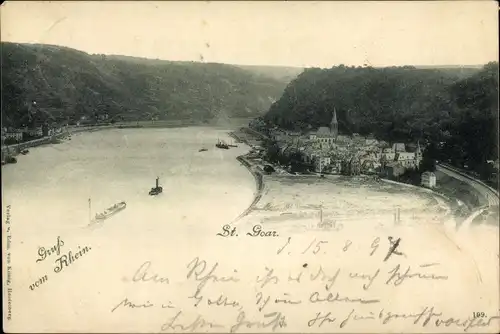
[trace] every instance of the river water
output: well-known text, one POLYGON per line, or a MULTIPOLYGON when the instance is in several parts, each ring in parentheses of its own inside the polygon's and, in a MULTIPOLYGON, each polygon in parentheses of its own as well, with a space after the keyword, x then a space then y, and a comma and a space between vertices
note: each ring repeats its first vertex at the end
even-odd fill
MULTIPOLYGON (((148 257, 164 256, 166 252, 203 249, 205 240, 220 231, 223 225, 229 223, 248 207, 252 201, 256 187, 255 180, 248 170, 237 161, 236 157, 247 152, 249 148, 242 144, 228 150, 221 150, 214 147, 218 138, 231 142, 227 129, 203 127, 180 128, 132 129, 118 129, 74 134, 71 140, 55 145, 32 148, 27 156, 19 156, 17 164, 2 167, 2 196, 4 209, 10 205, 12 273, 14 292, 12 309, 16 310, 17 324, 26 323, 18 310, 26 309, 26 317, 35 317, 40 307, 49 301, 39 293, 57 295, 65 291, 73 291, 74 280, 86 285, 78 290, 84 295, 88 295, 90 286, 87 286, 97 272, 123 276, 123 270, 115 271, 118 264, 138 266, 133 257, 144 255, 148 257), (58 236, 64 241, 60 254, 65 254, 70 248, 74 252, 87 246, 93 248, 89 254, 94 260, 77 260, 87 263, 79 270, 66 268, 66 274, 53 276, 55 255, 48 256, 45 260, 37 262, 39 247, 51 248, 56 242, 58 236), (89 216, 102 211, 120 201, 127 201, 127 208, 101 224, 89 226, 89 216), (49 280, 42 291, 31 291, 28 286, 47 273, 49 280), (149 196, 148 192, 155 184, 158 176, 164 193, 156 197, 149 196), (206 152, 198 152, 202 148, 208 148, 206 152)), ((58 329, 65 323, 56 321, 58 329)), ((32 329, 39 328, 39 321, 32 329)), ((73 303, 68 299, 68 308, 73 303)))
MULTIPOLYGON (((278 311, 286 313, 289 332, 317 331, 306 324, 319 312, 330 311, 343 319, 354 307, 364 315, 384 309, 399 313, 413 314, 432 304, 447 316, 466 318, 474 311, 494 314, 498 308, 498 232, 476 230, 459 237, 436 224, 425 224, 378 229, 370 224, 339 232, 284 233, 278 237, 253 237, 246 234, 261 217, 253 213, 251 225, 237 224, 239 236, 224 238, 215 235, 251 204, 256 188, 254 177, 235 158, 249 150, 244 144, 226 151, 214 148, 218 138, 230 141, 227 129, 203 127, 155 129, 117 129, 72 135, 72 140, 56 145, 33 148, 28 155, 19 157, 17 165, 3 166, 2 195, 4 209, 9 206, 10 238, 9 258, 10 290, 8 297, 12 317, 7 330, 14 332, 156 332, 181 309, 183 319, 178 322, 187 326, 200 317, 228 326, 209 328, 213 332, 228 332, 242 309, 250 320, 269 322, 263 313, 278 311), (318 268, 329 274, 342 270, 334 289, 344 296, 380 299, 380 304, 352 306, 344 303, 308 304, 310 293, 324 290, 325 281, 307 280, 318 272, 318 268), (414 270, 430 270, 450 276, 447 280, 410 280, 397 287, 384 283, 395 264, 414 270), (218 281, 212 278, 201 291, 204 300, 198 305, 194 297, 201 283, 188 274, 190 265, 198 259, 207 260, 206 270, 197 270, 208 277, 212 267, 218 277, 237 276, 241 281, 218 281), (261 291, 275 299, 290 293, 304 305, 269 305, 264 312, 258 312, 255 297, 261 291), (101 224, 89 226, 89 213, 93 215, 120 201, 127 201, 127 208, 101 224), (349 273, 377 273, 381 274, 368 292, 362 286, 363 282, 350 279, 349 273), (395 256, 385 263, 389 236, 396 236, 402 240, 400 247, 405 256, 395 256), (210 305, 207 300, 216 300, 220 295, 243 304, 241 309, 225 305, 210 305), (163 191, 161 195, 152 198, 148 193, 158 175, 163 191), (39 254, 40 248, 51 249, 59 239, 61 243, 55 254, 39 254), (271 269, 281 280, 271 279, 263 286, 262 279, 271 269), (155 304, 147 309, 141 307, 119 306, 123 299, 138 305, 155 304), (71 256, 80 255, 61 269, 61 257, 71 256), (303 271, 304 280, 300 285, 289 277, 303 271), (198 152, 204 146, 208 151, 198 152)), ((340 184, 286 184, 269 182, 262 199, 278 201, 320 201, 325 196, 325 207, 329 202, 354 201, 374 206, 374 197, 366 194, 357 198, 354 191, 362 191, 360 184, 345 192, 340 184)), ((411 327, 414 320, 394 322, 393 332, 451 332, 453 327, 411 327)), ((344 328, 345 332, 387 331, 388 326, 375 322, 355 322, 344 328)), ((245 331, 268 332, 272 329, 252 327, 245 331)), ((406 196, 386 193, 387 201, 406 196)), ((474 331, 494 331, 493 322, 491 328, 474 328, 474 331)), ((333 332, 335 328, 324 326, 322 331, 333 332)), ((197 327, 195 331, 201 332, 208 328, 197 327)), ((272 227, 260 221, 265 229, 272 227)))
POLYGON ((127 208, 105 223, 125 223, 130 220, 139 221, 145 224, 161 221, 168 225, 182 224, 186 226, 205 220, 217 219, 222 224, 235 218, 251 203, 255 185, 254 177, 234 158, 248 150, 245 146, 226 150, 215 149, 214 145, 218 138, 230 141, 225 130, 199 127, 152 129, 117 129, 72 135, 72 140, 56 145, 34 148, 25 156, 20 156, 18 165, 8 165, 2 168, 4 205, 12 205, 12 215, 16 217, 17 224, 28 225, 34 235, 42 234, 75 230, 87 225, 90 211, 92 215, 122 200, 127 201, 127 208), (165 192, 157 197, 148 196, 148 192, 154 185, 157 176, 165 192), (198 152, 201 147, 208 148, 207 152, 198 152), (89 197, 92 205, 89 211, 89 197))

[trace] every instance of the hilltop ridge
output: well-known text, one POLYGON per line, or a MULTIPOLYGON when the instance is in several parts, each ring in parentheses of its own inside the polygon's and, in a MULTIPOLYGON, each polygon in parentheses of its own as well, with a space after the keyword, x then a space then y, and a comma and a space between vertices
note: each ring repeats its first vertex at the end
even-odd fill
POLYGON ((458 166, 484 166, 488 160, 498 160, 498 63, 492 62, 465 74, 460 68, 432 69, 419 69, 412 66, 379 68, 338 66, 328 69, 308 68, 288 85, 282 97, 270 107, 263 119, 269 126, 277 126, 285 129, 305 131, 325 126, 330 122, 334 108, 337 112, 339 133, 351 134, 373 135, 378 138, 390 142, 428 142, 439 146, 443 156, 435 156, 439 160, 447 160, 458 166))
POLYGON ((289 81, 260 75, 233 65, 155 60, 124 56, 93 55, 63 46, 38 44, 26 44, 1 42, 2 66, 2 125, 15 127, 48 121, 73 123, 82 119, 91 120, 107 114, 110 120, 147 120, 151 119, 168 120, 189 119, 201 122, 236 117, 249 118, 259 116, 266 112, 271 104, 280 97, 289 81), (36 106, 31 103, 36 100, 36 106))

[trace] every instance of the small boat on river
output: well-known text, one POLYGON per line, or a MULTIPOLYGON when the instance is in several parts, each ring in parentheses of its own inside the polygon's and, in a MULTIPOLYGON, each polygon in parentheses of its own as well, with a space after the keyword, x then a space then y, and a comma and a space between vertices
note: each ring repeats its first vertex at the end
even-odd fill
POLYGON ((229 145, 228 145, 224 142, 220 140, 219 139, 215 146, 218 148, 223 149, 229 149, 229 145))
POLYGON ((204 148, 201 149, 197 152, 201 152, 208 151, 208 149, 204 148))
POLYGON ((154 196, 159 194, 162 193, 163 190, 161 186, 159 186, 159 179, 157 176, 156 181, 156 187, 150 189, 149 195, 154 196))

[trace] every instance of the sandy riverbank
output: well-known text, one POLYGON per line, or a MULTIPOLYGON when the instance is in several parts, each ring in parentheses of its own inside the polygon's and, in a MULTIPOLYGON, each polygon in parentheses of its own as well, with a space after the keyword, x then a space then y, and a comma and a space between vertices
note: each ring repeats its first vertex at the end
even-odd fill
POLYGON ((244 217, 252 211, 255 206, 260 200, 262 196, 264 189, 263 175, 253 166, 251 164, 244 156, 237 156, 237 160, 241 162, 241 164, 245 166, 253 176, 256 182, 256 191, 254 197, 254 199, 248 208, 237 217, 233 222, 235 222, 244 217))
MULTIPOLYGON (((313 176, 285 176, 261 174, 262 186, 250 208, 234 224, 239 230, 251 230, 259 225, 263 231, 272 231, 280 235, 304 242, 304 252, 308 252, 307 243, 311 240, 323 243, 312 251, 315 255, 321 248, 338 247, 340 253, 351 245, 357 251, 376 252, 378 245, 374 240, 379 240, 385 246, 389 237, 401 239, 405 259, 396 259, 413 270, 435 265, 437 271, 447 274, 446 289, 439 283, 419 284, 415 282, 413 286, 391 291, 387 284, 377 286, 376 293, 389 301, 386 307, 399 310, 406 310, 421 303, 434 305, 444 312, 465 315, 471 312, 467 307, 450 301, 467 298, 494 312, 498 304, 498 268, 497 259, 499 231, 488 226, 474 226, 466 231, 457 231, 449 199, 431 191, 390 182, 379 182, 368 177, 350 177, 329 175, 324 178, 313 176), (429 295, 428 290, 436 291, 429 295)), ((343 271, 345 267, 364 266, 376 270, 377 262, 356 255, 348 260, 337 257, 328 259, 323 255, 324 261, 332 261, 330 267, 341 266, 343 271)), ((267 246, 264 240, 254 244, 252 257, 258 257, 267 246)), ((355 286, 342 286, 340 291, 344 294, 356 293, 355 286)), ((457 331, 451 328, 428 328, 427 332, 457 331)), ((316 258, 309 258, 304 265, 317 265, 321 251, 316 258)), ((493 320, 490 328, 474 329, 478 331, 496 330, 499 324, 493 320)), ((247 160, 245 165, 252 171, 252 162, 247 160)), ((412 331, 407 327, 398 329, 403 332, 412 331)), ((423 332, 423 328, 415 327, 413 331, 423 332)), ((358 332, 366 331, 359 323, 358 332)), ((384 331, 381 326, 371 330, 384 331)), ((322 262, 323 269, 330 266, 322 262)))
MULTIPOLYGON (((247 155, 238 157, 239 161, 250 171, 256 180, 257 189, 254 200, 248 209, 237 218, 240 219, 257 209, 257 205, 265 194, 275 193, 274 200, 283 202, 284 207, 291 205, 299 209, 309 209, 313 206, 317 207, 321 204, 303 203, 290 205, 290 197, 287 197, 287 189, 295 187, 299 189, 301 184, 314 185, 320 185, 328 192, 338 192, 334 187, 347 188, 369 189, 374 193, 382 194, 385 192, 392 193, 418 194, 421 198, 426 198, 426 201, 415 206, 415 202, 402 203, 385 201, 376 214, 380 216, 380 212, 385 211, 384 215, 394 216, 397 207, 400 213, 410 211, 413 220, 428 219, 441 222, 450 219, 452 200, 440 194, 435 193, 430 190, 417 187, 410 187, 394 182, 382 182, 369 176, 347 177, 336 175, 325 175, 322 179, 316 175, 264 175, 258 167, 264 163, 258 159, 254 159, 247 155), (421 209, 426 213, 424 218, 421 213, 416 212, 421 209), (331 189, 326 185, 334 185, 331 189), (435 213, 432 208, 437 208, 435 213)), ((233 138, 254 148, 260 144, 260 140, 256 138, 254 134, 247 131, 249 129, 240 129, 230 134, 233 138)), ((360 218, 358 212, 347 212, 346 215, 352 215, 356 219, 360 218)), ((280 215, 286 215, 289 220, 295 213, 281 212, 280 215)), ((302 195, 298 189, 291 197, 296 198, 302 195)), ((359 202, 363 202, 363 196, 361 192, 359 202)), ((304 189, 303 195, 308 194, 309 190, 304 189)), ((319 199, 322 194, 316 194, 319 199)), ((325 204, 328 208, 328 199, 325 204)), ((389 199, 387 196, 381 198, 389 199)), ((303 212, 300 216, 304 216, 303 212)))

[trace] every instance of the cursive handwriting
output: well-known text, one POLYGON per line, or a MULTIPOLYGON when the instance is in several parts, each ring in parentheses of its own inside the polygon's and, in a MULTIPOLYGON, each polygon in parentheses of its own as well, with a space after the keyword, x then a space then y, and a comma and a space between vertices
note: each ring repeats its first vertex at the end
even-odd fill
POLYGON ((146 303, 140 304, 135 304, 129 301, 128 298, 125 298, 110 311, 113 312, 121 306, 125 307, 134 308, 147 308, 152 307, 155 305, 147 301, 146 303))
POLYGON ((371 320, 375 319, 372 312, 370 312, 370 316, 364 316, 357 314, 355 314, 355 310, 353 308, 351 311, 344 320, 340 322, 339 326, 340 328, 344 328, 352 318, 353 321, 366 320, 371 320))
POLYGON ((468 332, 470 328, 481 327, 489 327, 492 320, 500 320, 500 316, 490 316, 486 322, 484 318, 474 318, 474 317, 463 320, 456 318, 451 317, 445 320, 441 319, 437 319, 435 322, 436 327, 443 325, 447 327, 454 325, 458 327, 463 327, 464 332, 468 332))
POLYGON ((46 259, 48 255, 49 256, 50 256, 55 253, 58 257, 61 253, 61 247, 64 246, 64 241, 58 235, 57 239, 56 244, 51 247, 47 249, 44 247, 39 247, 38 250, 38 254, 39 258, 36 261, 37 263, 42 261, 46 259))
MULTIPOLYGON (((155 299, 134 300, 133 294, 122 295, 108 307, 114 316, 134 313, 141 317, 160 314, 160 307, 164 309, 160 325, 162 331, 179 332, 265 332, 284 331, 292 317, 294 327, 316 329, 320 327, 325 331, 348 327, 371 326, 376 330, 390 329, 407 325, 415 329, 426 327, 431 330, 438 327, 442 330, 453 329, 476 332, 495 323, 500 317, 492 315, 491 310, 478 307, 485 316, 473 318, 473 314, 446 314, 448 309, 437 309, 432 303, 437 296, 431 293, 426 297, 425 292, 448 278, 440 263, 444 259, 434 258, 419 262, 392 264, 382 261, 387 250, 379 241, 369 236, 366 248, 358 247, 356 241, 338 239, 341 243, 316 239, 304 239, 308 243, 290 246, 290 238, 281 240, 279 253, 293 252, 296 258, 275 254, 276 248, 271 249, 272 257, 261 259, 252 258, 240 265, 245 267, 239 272, 233 267, 227 267, 221 258, 195 257, 181 264, 184 269, 175 285, 165 277, 160 277, 153 269, 159 269, 149 261, 142 263, 135 272, 131 281, 144 283, 149 282, 159 290, 149 298, 165 293, 174 293, 176 298, 171 301, 182 308, 169 307, 171 312, 155 299), (406 300, 411 293, 427 298, 425 307, 411 309, 406 300), (389 297, 394 291, 402 297, 395 301, 389 297), (326 250, 337 248, 338 255, 333 256, 326 250), (341 258, 359 251, 348 259, 341 258), (396 288, 406 281, 408 286, 396 288), (373 259, 380 256, 380 260, 373 259)), ((394 238, 393 250, 389 261, 402 260, 405 256, 398 256, 397 240, 394 238)))
POLYGON ((279 249, 278 248, 277 254, 280 254, 283 250, 284 248, 290 244, 291 237, 288 237, 287 241, 288 242, 284 245, 279 249))
POLYGON ((256 281, 257 283, 261 283, 260 287, 262 288, 268 284, 269 283, 276 284, 280 281, 279 280, 277 276, 273 275, 274 269, 269 269, 267 266, 266 269, 266 276, 264 277, 257 276, 256 281))
POLYGON ((228 300, 228 297, 223 295, 220 295, 216 300, 212 300, 209 298, 207 299, 207 303, 208 305, 223 306, 240 307, 240 306, 239 302, 235 301, 232 301, 228 300))
POLYGON ((321 245, 323 244, 327 244, 328 242, 329 241, 324 241, 322 240, 317 242, 315 237, 314 239, 302 253, 303 254, 304 254, 314 245, 315 245, 314 249, 312 251, 313 254, 316 254, 321 251, 321 245))
POLYGON ((316 313, 316 317, 308 321, 307 325, 309 326, 307 327, 312 327, 317 323, 315 322, 320 321, 318 325, 318 327, 321 327, 325 322, 332 323, 336 321, 336 318, 330 316, 332 315, 331 311, 324 315, 323 316, 321 312, 316 313))
POLYGON ((55 273, 59 273, 63 271, 63 269, 69 266, 84 255, 89 253, 91 249, 91 247, 84 246, 82 249, 79 245, 78 248, 78 252, 77 250, 74 254, 72 250, 69 250, 67 254, 62 255, 58 258, 55 261, 56 266, 54 267, 54 271, 55 273))
POLYGON ((378 248, 379 246, 380 238, 378 237, 376 237, 373 241, 370 247, 372 248, 372 250, 369 255, 372 256, 373 256, 373 255, 378 248))
POLYGON ((153 275, 149 274, 149 270, 151 266, 151 262, 150 261, 146 261, 138 268, 133 276, 132 281, 135 282, 149 282, 151 281, 155 283, 163 283, 167 284, 169 283, 169 279, 165 277, 160 277, 156 274, 153 275))
POLYGON ((350 273, 349 276, 351 278, 356 278, 368 280, 370 281, 366 284, 363 284, 363 288, 364 290, 368 290, 371 286, 373 282, 378 275, 380 271, 380 269, 376 269, 378 270, 374 273, 374 275, 363 274, 355 273, 350 273))
POLYGON ((383 308, 379 313, 379 317, 384 325, 388 323, 394 319, 400 319, 398 318, 407 319, 415 319, 413 323, 416 324, 415 325, 419 323, 421 319, 425 319, 422 324, 422 326, 426 326, 432 319, 433 317, 442 315, 442 313, 434 313, 434 307, 425 307, 421 312, 417 313, 401 313, 385 312, 383 308))
POLYGON ((340 268, 338 269, 336 273, 332 276, 327 275, 323 270, 321 266, 320 267, 316 275, 311 274, 310 279, 311 281, 315 281, 317 279, 321 279, 321 281, 325 281, 329 282, 329 284, 327 283, 325 287, 327 291, 329 291, 335 282, 340 272, 340 268))
POLYGON ((317 312, 315 316, 307 322, 308 327, 316 326, 320 327, 324 324, 329 324, 338 323, 339 328, 343 328, 352 322, 361 321, 374 321, 378 320, 382 325, 386 325, 395 320, 410 321, 414 325, 419 325, 423 327, 432 326, 438 327, 443 326, 448 327, 453 326, 462 328, 465 333, 471 329, 479 327, 486 327, 490 326, 493 320, 500 320, 500 316, 492 316, 487 319, 470 317, 463 319, 444 316, 442 312, 436 312, 434 307, 426 306, 421 311, 414 313, 400 313, 388 311, 381 309, 378 313, 378 317, 373 311, 363 315, 353 308, 342 321, 338 322, 339 318, 333 316, 332 312, 317 312))
POLYGON ((188 269, 190 269, 187 275, 187 279, 194 277, 195 281, 199 281, 198 290, 201 291, 208 281, 219 282, 239 282, 238 278, 232 276, 228 277, 219 277, 214 274, 219 265, 218 261, 213 265, 210 270, 207 270, 207 262, 196 257, 187 266, 188 269))
POLYGON ((383 319, 381 323, 386 324, 393 319, 401 318, 404 319, 415 319, 413 322, 414 325, 421 324, 423 328, 430 323, 437 327, 444 325, 446 327, 453 325, 457 327, 462 327, 464 332, 468 332, 469 329, 477 327, 487 327, 491 325, 492 320, 499 320, 500 316, 490 316, 488 320, 484 318, 479 318, 469 317, 465 319, 444 316, 442 312, 436 313, 434 311, 434 307, 425 307, 421 312, 414 314, 397 314, 389 312, 384 313, 384 309, 380 311, 379 318, 383 319))
POLYGON ((176 315, 163 324, 160 331, 166 331, 170 329, 174 331, 178 331, 195 332, 196 330, 200 330, 208 328, 225 328, 222 325, 207 321, 199 314, 192 322, 188 324, 184 324, 178 323, 180 319, 179 319, 183 313, 182 311, 178 311, 176 315))
POLYGON ((259 237, 257 236, 264 237, 277 237, 280 235, 275 231, 265 231, 263 230, 261 225, 254 225, 252 229, 252 233, 248 232, 247 235, 254 237, 259 237))
POLYGON ((366 304, 378 303, 381 301, 377 299, 366 300, 361 298, 355 298, 353 299, 346 297, 341 298, 338 292, 334 296, 330 291, 326 297, 322 298, 320 297, 320 293, 318 292, 313 292, 310 296, 309 300, 311 303, 330 302, 346 302, 366 304))
POLYGON ((257 301, 256 304, 257 305, 261 304, 258 308, 259 311, 263 311, 261 310, 266 306, 270 299, 270 296, 267 296, 267 298, 264 298, 264 296, 262 292, 258 292, 256 296, 257 301))
POLYGON ((398 264, 389 272, 390 276, 386 283, 387 284, 393 283, 395 287, 398 286, 404 282, 408 278, 412 278, 416 277, 420 279, 439 280, 447 280, 449 276, 441 276, 433 274, 434 273, 428 274, 423 274, 418 272, 410 273, 411 267, 409 266, 403 275, 400 271, 400 265, 398 264))
MULTIPOLYGON (((332 247, 326 247, 332 244, 327 240, 317 240, 317 238, 313 238, 313 239, 301 252, 301 254, 311 253, 315 255, 318 254, 327 254, 332 247)), ((388 237, 389 244, 389 248, 387 254, 384 259, 384 262, 388 261, 390 257, 394 254, 400 256, 407 257, 403 252, 399 251, 400 244, 401 242, 401 238, 397 238, 395 241, 392 237, 388 237)), ((375 237, 371 243, 370 246, 371 251, 368 255, 373 256, 380 246, 380 237, 375 237)), ((286 243, 277 250, 276 254, 281 254, 291 243, 292 238, 288 236, 286 243)), ((344 242, 344 246, 341 248, 343 252, 347 252, 353 244, 355 243, 347 238, 344 242)), ((255 232, 246 234, 254 236, 255 232)), ((272 236, 268 231, 267 236, 272 236)), ((290 251, 286 254, 291 255, 290 251)), ((263 235, 265 234, 262 232, 260 233, 263 235)))
MULTIPOLYGON (((207 264, 205 260, 201 260, 197 257, 186 266, 189 270, 187 277, 188 279, 194 276, 194 280, 199 283, 198 284, 195 291, 193 295, 188 298, 196 299, 195 307, 203 300, 203 296, 201 294, 202 289, 204 288, 209 281, 216 282, 239 282, 238 278, 232 276, 228 277, 218 277, 215 272, 219 265, 217 261, 208 271, 207 264)), ((233 271, 236 272, 236 270, 233 271)))
POLYGON ((267 322, 250 321, 246 320, 246 315, 244 311, 241 311, 238 315, 235 325, 231 326, 230 331, 232 334, 240 329, 240 327, 253 328, 261 328, 265 329, 270 327, 273 332, 278 328, 282 328, 286 326, 285 316, 280 312, 275 312, 269 313, 264 315, 264 318, 269 318, 271 319, 267 322))
POLYGON ((237 236, 236 231, 236 227, 233 227, 231 230, 231 226, 227 224, 225 225, 224 225, 222 229, 222 233, 218 233, 216 234, 217 236, 226 237, 233 236, 237 236))
POLYGON ((288 293, 284 293, 284 296, 287 297, 287 298, 279 299, 281 298, 276 298, 275 301, 276 304, 280 303, 287 304, 300 304, 303 302, 300 300, 293 300, 288 298, 288 297, 289 295, 288 293))

